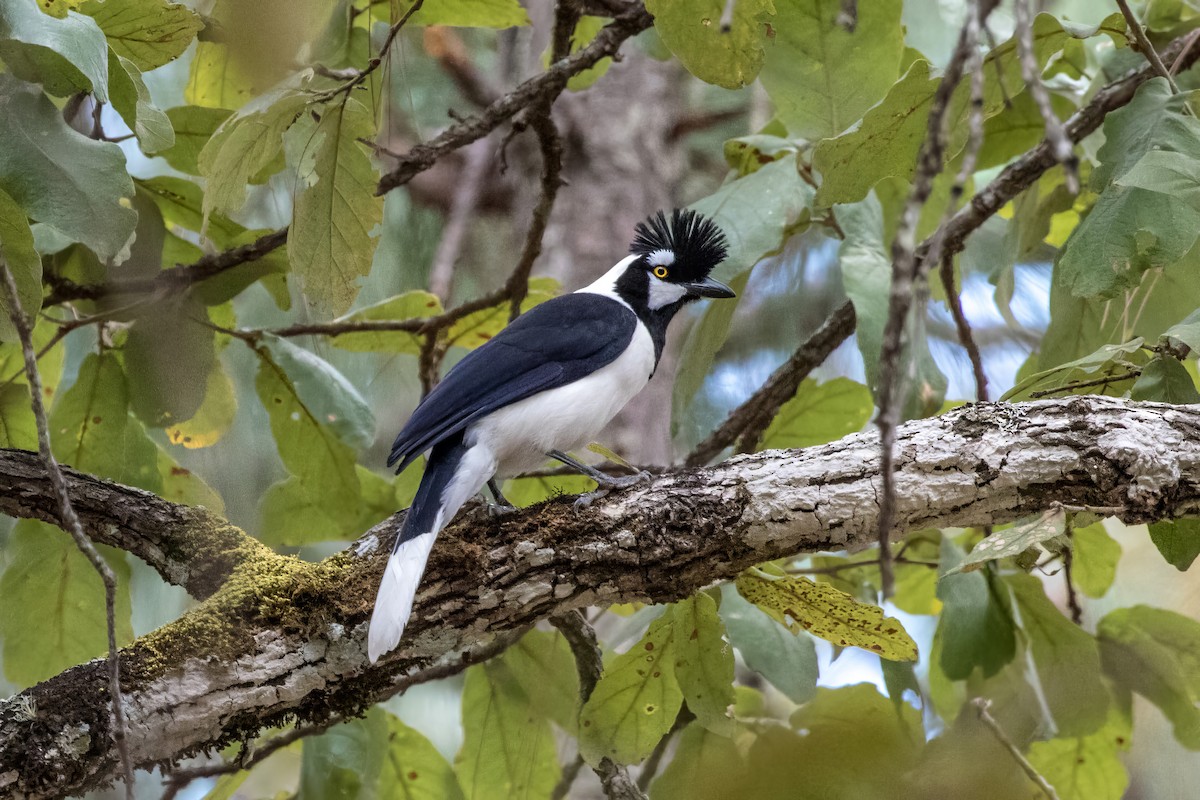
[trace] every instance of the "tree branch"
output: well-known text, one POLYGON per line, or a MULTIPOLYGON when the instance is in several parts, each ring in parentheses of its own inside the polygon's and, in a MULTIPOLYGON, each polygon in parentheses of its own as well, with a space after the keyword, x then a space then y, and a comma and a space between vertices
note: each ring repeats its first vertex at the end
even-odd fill
MULTIPOLYGON (((249 560, 277 557, 274 552, 220 517, 201 507, 182 506, 165 500, 149 492, 111 482, 62 467, 72 505, 89 539, 130 552, 150 565, 168 582, 182 587, 199 600, 215 592, 236 568, 249 560)), ((0 513, 19 518, 37 519, 57 525, 61 523, 51 480, 35 453, 0 448, 0 513)))
MULTIPOLYGON (((273 555, 246 559, 217 593, 179 620, 137 640, 121 654, 133 762, 142 767, 173 761, 284 723, 316 724, 334 714, 355 714, 382 693, 408 684, 417 670, 546 618, 589 605, 630 601, 671 602, 759 562, 805 552, 864 548, 874 541, 878 523, 879 445, 873 433, 859 433, 830 444, 799 451, 770 451, 734 458, 711 469, 678 472, 603 499, 580 513, 564 498, 497 520, 470 513, 443 532, 434 548, 405 642, 389 661, 369 666, 363 645, 375 587, 402 515, 384 521, 343 552, 316 564, 273 555)), ((1200 408, 1083 396, 1021 404, 977 404, 897 429, 895 531, 999 524, 1061 504, 1108 508, 1129 524, 1200 512, 1200 408)), ((105 663, 96 661, 73 668, 0 704, 0 797, 42 798, 81 792, 111 782, 118 763, 107 734, 105 663)), ((77 497, 78 477, 70 484, 77 506, 95 507, 95 498, 77 497)), ((152 526, 130 507, 128 525, 152 526)), ((26 490, 49 497, 44 481, 26 490)))

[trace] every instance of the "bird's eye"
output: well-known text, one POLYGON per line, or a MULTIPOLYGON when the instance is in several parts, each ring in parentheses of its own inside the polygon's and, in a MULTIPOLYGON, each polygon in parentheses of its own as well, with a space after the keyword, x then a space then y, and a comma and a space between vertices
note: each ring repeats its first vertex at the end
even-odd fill
POLYGON ((655 267, 653 271, 654 276, 660 279, 664 279, 668 276, 669 270, 664 266, 660 265, 655 267))

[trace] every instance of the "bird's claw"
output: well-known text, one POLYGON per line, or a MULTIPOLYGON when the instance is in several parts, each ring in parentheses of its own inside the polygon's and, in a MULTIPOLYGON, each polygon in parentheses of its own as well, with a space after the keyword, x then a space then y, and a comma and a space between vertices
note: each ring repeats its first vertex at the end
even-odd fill
POLYGON ((577 511, 588 507, 594 502, 608 495, 611 491, 628 488, 652 479, 651 473, 642 470, 633 475, 615 477, 606 475, 603 481, 597 481, 598 489, 580 495, 575 501, 574 506, 577 511))
POLYGON ((488 517, 493 518, 498 518, 509 515, 520 510, 511 505, 499 503, 486 503, 485 506, 488 517))

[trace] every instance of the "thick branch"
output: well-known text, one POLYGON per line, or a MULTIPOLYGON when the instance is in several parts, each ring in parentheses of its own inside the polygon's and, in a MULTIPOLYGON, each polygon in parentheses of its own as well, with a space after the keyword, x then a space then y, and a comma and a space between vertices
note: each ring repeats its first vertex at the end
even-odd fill
MULTIPOLYGON (((406 683, 406 674, 544 618, 588 605, 628 601, 672 602, 761 561, 803 552, 861 548, 873 543, 878 520, 879 446, 875 435, 861 432, 825 446, 736 457, 713 468, 664 475, 641 487, 610 496, 579 514, 563 499, 499 520, 469 514, 443 533, 434 549, 403 648, 387 663, 368 665, 363 645, 372 596, 400 516, 381 523, 346 551, 315 565, 275 556, 248 560, 216 594, 184 618, 137 641, 121 654, 132 758, 140 767, 168 761, 281 724, 319 722, 334 713, 349 713, 406 683)), ((999 524, 1061 503, 1108 508, 1130 524, 1200 512, 1200 408, 1084 396, 1022 404, 981 404, 899 427, 896 450, 896 530, 999 524)), ((83 664, 0 704, 0 797, 41 798, 82 791, 111 781, 117 762, 108 740, 104 662, 83 664)), ((94 508, 97 500, 79 497, 80 510, 94 508)), ((130 519, 127 524, 153 527, 152 521, 130 519)), ((50 496, 45 485, 32 493, 50 496)))
MULTIPOLYGON (((182 587, 200 600, 215 592, 236 568, 249 559, 274 556, 273 552, 228 522, 202 508, 174 504, 150 493, 63 468, 71 501, 89 539, 130 552, 155 568, 165 581, 182 587)), ((0 513, 59 524, 58 509, 50 479, 35 453, 0 448, 0 513)))

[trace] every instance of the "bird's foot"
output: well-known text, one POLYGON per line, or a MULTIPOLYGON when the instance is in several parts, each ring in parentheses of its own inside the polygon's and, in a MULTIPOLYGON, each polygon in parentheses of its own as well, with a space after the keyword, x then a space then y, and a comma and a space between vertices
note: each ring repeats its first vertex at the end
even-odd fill
POLYGON ((648 472, 643 470, 633 475, 623 476, 612 476, 599 472, 592 478, 598 482, 598 489, 580 495, 575 501, 574 506, 576 510, 581 510, 589 506, 596 501, 606 496, 612 491, 631 487, 649 480, 653 476, 648 472))
POLYGON ((505 503, 485 503, 485 507, 487 515, 492 518, 500 518, 517 512, 519 509, 512 505, 505 503))

